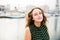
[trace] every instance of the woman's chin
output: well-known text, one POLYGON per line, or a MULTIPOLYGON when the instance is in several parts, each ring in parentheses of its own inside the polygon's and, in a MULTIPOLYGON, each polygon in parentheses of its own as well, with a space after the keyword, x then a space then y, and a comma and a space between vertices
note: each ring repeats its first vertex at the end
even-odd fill
POLYGON ((37 22, 42 22, 42 20, 37 20, 37 22))

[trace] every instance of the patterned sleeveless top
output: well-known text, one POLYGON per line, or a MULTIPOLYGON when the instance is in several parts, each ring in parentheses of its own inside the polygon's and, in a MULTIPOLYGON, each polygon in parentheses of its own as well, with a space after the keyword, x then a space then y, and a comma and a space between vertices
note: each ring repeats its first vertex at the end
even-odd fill
POLYGON ((49 35, 47 31, 47 27, 44 25, 39 26, 41 27, 37 27, 34 25, 30 25, 29 27, 31 34, 31 40, 49 40, 49 35))

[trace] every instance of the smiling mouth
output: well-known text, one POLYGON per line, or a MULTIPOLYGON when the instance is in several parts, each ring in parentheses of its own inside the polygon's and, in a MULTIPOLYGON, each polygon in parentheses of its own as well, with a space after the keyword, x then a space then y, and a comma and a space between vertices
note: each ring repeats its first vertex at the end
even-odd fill
POLYGON ((39 18, 37 19, 41 19, 43 18, 39 18))

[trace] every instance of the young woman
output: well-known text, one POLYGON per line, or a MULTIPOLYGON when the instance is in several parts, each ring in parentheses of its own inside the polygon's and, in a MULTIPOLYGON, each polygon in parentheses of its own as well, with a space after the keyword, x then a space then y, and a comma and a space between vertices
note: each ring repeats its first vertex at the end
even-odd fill
POLYGON ((41 8, 37 7, 35 8, 34 8, 29 12, 27 16, 27 20, 25 21, 27 21, 25 33, 25 40, 49 40, 49 36, 48 31, 46 24, 47 19, 44 14, 44 12, 41 8))

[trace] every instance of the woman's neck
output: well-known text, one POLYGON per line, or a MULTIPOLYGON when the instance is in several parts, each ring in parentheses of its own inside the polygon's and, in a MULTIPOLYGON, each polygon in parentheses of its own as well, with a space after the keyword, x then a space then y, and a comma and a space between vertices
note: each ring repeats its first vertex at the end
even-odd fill
POLYGON ((34 22, 34 23, 36 27, 40 27, 41 25, 41 23, 39 22, 34 22))

